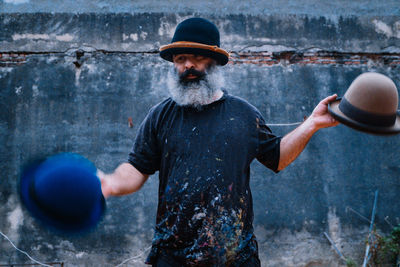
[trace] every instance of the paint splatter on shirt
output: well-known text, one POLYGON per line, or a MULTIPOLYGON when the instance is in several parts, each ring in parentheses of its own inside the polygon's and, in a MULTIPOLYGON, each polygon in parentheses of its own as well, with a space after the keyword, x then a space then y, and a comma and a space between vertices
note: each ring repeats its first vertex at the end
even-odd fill
POLYGON ((153 264, 160 255, 167 255, 186 266, 227 266, 239 264, 258 252, 252 224, 253 220, 252 194, 249 185, 251 162, 256 158, 267 167, 276 171, 278 166, 280 137, 273 135, 258 110, 244 100, 224 92, 224 96, 217 101, 205 106, 200 110, 190 107, 179 106, 170 98, 153 107, 141 125, 128 161, 141 172, 147 174, 152 174, 159 170, 159 198, 155 231, 152 248, 147 261, 153 264))

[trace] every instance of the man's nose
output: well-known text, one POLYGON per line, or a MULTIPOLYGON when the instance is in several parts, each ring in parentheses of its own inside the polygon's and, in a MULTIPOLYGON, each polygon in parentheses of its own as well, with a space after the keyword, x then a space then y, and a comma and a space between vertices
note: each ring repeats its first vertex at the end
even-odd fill
POLYGON ((185 62, 185 70, 187 70, 195 67, 195 64, 189 59, 188 58, 185 62))

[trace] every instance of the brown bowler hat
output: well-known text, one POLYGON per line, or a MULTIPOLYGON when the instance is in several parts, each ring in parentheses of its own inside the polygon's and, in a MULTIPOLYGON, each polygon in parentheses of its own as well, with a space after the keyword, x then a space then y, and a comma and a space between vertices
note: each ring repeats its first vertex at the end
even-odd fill
POLYGON ((383 74, 368 72, 360 75, 355 79, 347 90, 343 98, 336 100, 328 104, 328 110, 335 119, 348 126, 361 131, 381 135, 390 135, 400 133, 400 113, 398 110, 398 94, 396 86, 392 80, 383 74))
POLYGON ((203 18, 189 18, 180 23, 176 28, 171 44, 165 45, 160 48, 160 56, 164 59, 173 62, 173 55, 182 54, 195 54, 213 58, 220 66, 227 64, 229 60, 229 53, 220 47, 220 34, 215 24, 203 18))

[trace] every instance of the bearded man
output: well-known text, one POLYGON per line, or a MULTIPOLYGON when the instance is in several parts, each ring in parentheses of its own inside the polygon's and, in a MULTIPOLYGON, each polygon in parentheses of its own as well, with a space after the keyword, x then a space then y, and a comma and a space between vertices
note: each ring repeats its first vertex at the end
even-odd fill
POLYGON ((271 170, 277 172, 283 169, 299 155, 315 132, 322 128, 334 126, 339 123, 328 114, 327 104, 336 99, 336 95, 328 97, 320 102, 309 117, 297 128, 282 138, 274 135, 265 123, 264 119, 256 108, 244 100, 234 96, 223 90, 218 68, 228 62, 229 54, 220 47, 219 31, 213 23, 201 18, 191 18, 180 23, 177 27, 171 44, 161 47, 159 56, 174 63, 176 79, 170 79, 168 86, 172 96, 152 108, 140 127, 127 162, 122 164, 111 174, 98 173, 102 183, 102 190, 105 197, 125 195, 139 190, 151 174, 159 170, 159 198, 154 238, 147 263, 157 267, 172 266, 232 266, 251 267, 260 266, 257 243, 253 228, 253 211, 251 191, 249 185, 251 163, 255 158, 271 170))

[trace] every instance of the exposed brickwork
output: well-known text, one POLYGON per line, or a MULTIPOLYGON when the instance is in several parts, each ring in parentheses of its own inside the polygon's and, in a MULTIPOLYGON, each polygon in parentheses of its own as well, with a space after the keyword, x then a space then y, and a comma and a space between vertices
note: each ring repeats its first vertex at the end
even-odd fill
MULTIPOLYGON (((283 51, 285 52, 232 52, 230 55, 230 59, 229 64, 247 64, 270 65, 282 64, 286 65, 291 64, 297 64, 340 65, 363 65, 371 63, 392 66, 400 65, 400 53, 353 53, 331 52, 324 51, 314 52, 283 51)), ((37 53, 0 53, 0 67, 18 66, 25 63, 28 57, 37 53)), ((102 51, 97 51, 97 53, 104 53, 111 54, 122 52, 102 51)), ((124 54, 139 54, 136 52, 124 52, 124 54)), ((49 55, 46 53, 40 53, 44 56, 49 55)), ((151 52, 151 54, 155 54, 158 52, 151 52)))
POLYGON ((400 53, 351 53, 329 52, 322 51, 318 52, 305 52, 307 53, 292 51, 286 52, 258 52, 236 53, 231 53, 230 64, 255 64, 264 65, 287 64, 324 64, 347 65, 360 65, 367 64, 371 62, 387 65, 400 65, 400 53))
POLYGON ((0 53, 0 67, 7 67, 12 66, 21 65, 26 62, 26 60, 27 54, 23 53, 0 53))

